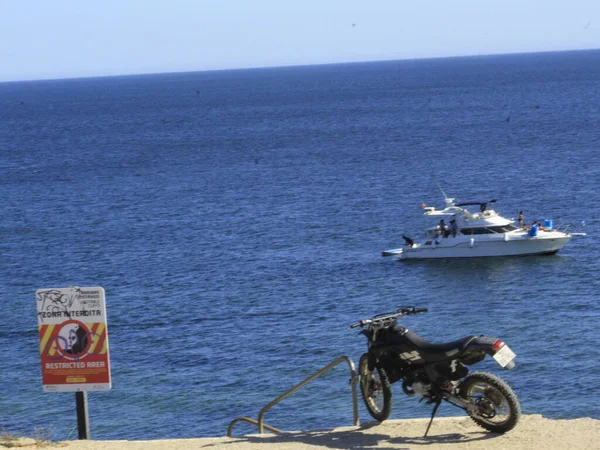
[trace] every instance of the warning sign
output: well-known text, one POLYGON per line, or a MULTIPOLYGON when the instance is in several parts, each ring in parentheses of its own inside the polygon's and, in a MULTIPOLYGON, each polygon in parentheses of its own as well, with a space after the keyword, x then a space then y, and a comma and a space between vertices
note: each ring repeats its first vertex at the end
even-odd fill
POLYGON ((45 392, 66 392, 107 390, 111 388, 109 353, 104 289, 100 287, 81 288, 76 286, 71 288, 40 289, 36 291, 43 387, 45 392))

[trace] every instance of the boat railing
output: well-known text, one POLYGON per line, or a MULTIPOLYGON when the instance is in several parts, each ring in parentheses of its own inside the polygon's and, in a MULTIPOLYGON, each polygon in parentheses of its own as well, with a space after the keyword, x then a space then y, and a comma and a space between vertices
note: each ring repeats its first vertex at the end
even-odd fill
POLYGON ((569 234, 569 231, 568 231, 571 226, 571 224, 564 224, 550 229, 546 229, 546 231, 553 231, 565 233, 569 234))

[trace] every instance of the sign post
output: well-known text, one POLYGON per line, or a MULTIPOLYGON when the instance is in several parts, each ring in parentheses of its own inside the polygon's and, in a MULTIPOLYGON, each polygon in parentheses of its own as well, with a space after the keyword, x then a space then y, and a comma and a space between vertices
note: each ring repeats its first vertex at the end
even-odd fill
POLYGON ((43 388, 45 392, 76 392, 79 439, 89 439, 89 421, 87 415, 87 391, 111 390, 110 364, 104 288, 98 287, 71 287, 52 289, 37 289, 36 294, 43 388))
POLYGON ((78 427, 78 436, 80 440, 90 439, 91 437, 89 427, 89 421, 87 399, 87 392, 75 392, 76 400, 77 419, 78 427))

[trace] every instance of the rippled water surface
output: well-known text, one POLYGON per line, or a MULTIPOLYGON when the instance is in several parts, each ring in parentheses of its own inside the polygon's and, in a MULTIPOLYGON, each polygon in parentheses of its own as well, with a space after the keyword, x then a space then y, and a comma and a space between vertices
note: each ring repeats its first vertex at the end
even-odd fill
MULTIPOLYGON (((555 418, 599 417, 598 250, 594 243, 599 230, 600 51, 576 52, 33 82, 0 84, 1 256, 0 286, 4 306, 0 328, 0 350, 5 357, 0 377, 0 429, 29 434, 35 427, 53 430, 53 439, 75 438, 75 395, 42 392, 35 298, 36 288, 102 285, 106 290, 113 383, 111 392, 89 392, 91 432, 94 439, 145 439, 225 435, 229 422, 239 416, 255 417, 264 405, 337 357, 347 354, 357 362, 365 343, 348 326, 351 322, 406 304, 430 308, 429 314, 408 318, 404 324, 431 341, 452 340, 472 333, 501 337, 518 353, 516 370, 502 372, 491 361, 475 366, 504 376, 519 394, 524 412, 555 418), (438 183, 449 196, 462 200, 497 198, 497 211, 512 218, 523 208, 527 221, 548 219, 589 235, 571 242, 555 256, 399 263, 380 256, 382 250, 400 246, 402 234, 417 235, 429 224, 419 207, 422 202, 443 206, 438 183)), ((285 430, 316 429, 353 424, 347 369, 341 365, 266 413, 266 423, 285 430)), ((396 385, 392 418, 428 417, 431 407, 407 398, 396 385)), ((461 412, 445 405, 439 414, 453 415, 461 412)), ((255 432, 255 428, 242 424, 236 433, 255 432)), ((370 420, 361 404, 361 420, 370 420)))

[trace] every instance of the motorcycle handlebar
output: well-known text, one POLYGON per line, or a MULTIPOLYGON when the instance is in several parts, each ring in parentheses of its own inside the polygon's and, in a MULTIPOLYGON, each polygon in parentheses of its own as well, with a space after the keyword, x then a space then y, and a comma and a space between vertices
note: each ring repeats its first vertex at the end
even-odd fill
POLYGON ((405 307, 401 308, 394 312, 379 314, 370 319, 362 320, 353 324, 348 328, 352 329, 360 326, 361 328, 375 321, 380 321, 402 317, 401 316, 421 313, 428 312, 428 308, 417 308, 413 306, 409 307, 405 307))

